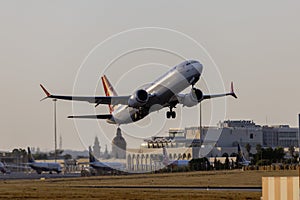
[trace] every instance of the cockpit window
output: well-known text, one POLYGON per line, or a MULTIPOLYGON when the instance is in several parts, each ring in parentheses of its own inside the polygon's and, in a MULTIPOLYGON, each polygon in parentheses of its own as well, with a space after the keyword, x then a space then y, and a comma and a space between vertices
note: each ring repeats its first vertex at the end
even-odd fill
POLYGON ((189 64, 197 63, 197 61, 191 61, 187 63, 186 66, 191 65, 189 64))

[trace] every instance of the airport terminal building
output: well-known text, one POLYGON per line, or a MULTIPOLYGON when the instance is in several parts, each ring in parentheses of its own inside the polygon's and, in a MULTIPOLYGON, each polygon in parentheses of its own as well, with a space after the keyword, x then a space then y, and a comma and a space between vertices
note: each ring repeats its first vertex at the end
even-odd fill
POLYGON ((238 143, 241 147, 247 158, 248 155, 245 146, 250 143, 250 153, 256 153, 256 145, 260 144, 263 147, 270 147, 274 148, 280 146, 287 149, 290 146, 298 147, 298 128, 292 128, 287 125, 271 126, 263 126, 255 124, 252 120, 227 120, 223 122, 219 122, 216 127, 202 127, 201 132, 199 127, 187 127, 183 129, 179 128, 170 128, 168 133, 169 135, 165 137, 154 137, 144 140, 139 149, 127 149, 127 165, 129 170, 137 171, 144 170, 152 170, 156 168, 161 168, 161 163, 163 158, 162 153, 162 148, 163 146, 167 147, 168 155, 170 160, 190 160, 194 158, 209 157, 221 157, 226 155, 231 156, 236 155, 238 143))

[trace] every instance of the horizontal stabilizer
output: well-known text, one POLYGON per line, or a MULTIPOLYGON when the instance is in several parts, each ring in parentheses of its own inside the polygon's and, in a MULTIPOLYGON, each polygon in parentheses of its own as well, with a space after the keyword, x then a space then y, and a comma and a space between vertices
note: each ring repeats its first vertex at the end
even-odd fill
POLYGON ((68 116, 68 118, 74 118, 89 119, 111 119, 112 117, 112 115, 110 114, 101 114, 99 115, 91 115, 75 116, 68 116))

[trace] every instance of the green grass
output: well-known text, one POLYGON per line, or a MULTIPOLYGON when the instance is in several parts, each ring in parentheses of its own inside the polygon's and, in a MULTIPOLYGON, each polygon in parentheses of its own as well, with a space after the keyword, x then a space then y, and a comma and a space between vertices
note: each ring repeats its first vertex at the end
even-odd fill
POLYGON ((59 179, 33 180, 8 180, 0 182, 0 198, 11 199, 96 199, 259 199, 261 196, 261 192, 207 191, 185 190, 171 190, 149 189, 114 189, 92 188, 87 186, 128 185, 148 186, 152 185, 171 186, 255 186, 261 186, 261 176, 298 176, 298 171, 294 170, 286 171, 246 171, 234 170, 232 171, 220 171, 198 172, 177 173, 159 174, 147 174, 116 176, 103 176, 83 178, 59 179), (84 186, 84 188, 80 188, 77 186, 84 186))

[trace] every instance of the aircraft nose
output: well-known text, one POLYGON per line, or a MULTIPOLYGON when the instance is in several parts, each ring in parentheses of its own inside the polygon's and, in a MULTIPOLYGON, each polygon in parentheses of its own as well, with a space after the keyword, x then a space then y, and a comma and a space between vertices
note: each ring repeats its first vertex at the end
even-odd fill
POLYGON ((198 71, 201 76, 203 68, 203 67, 201 63, 198 62, 193 64, 194 68, 198 71))

